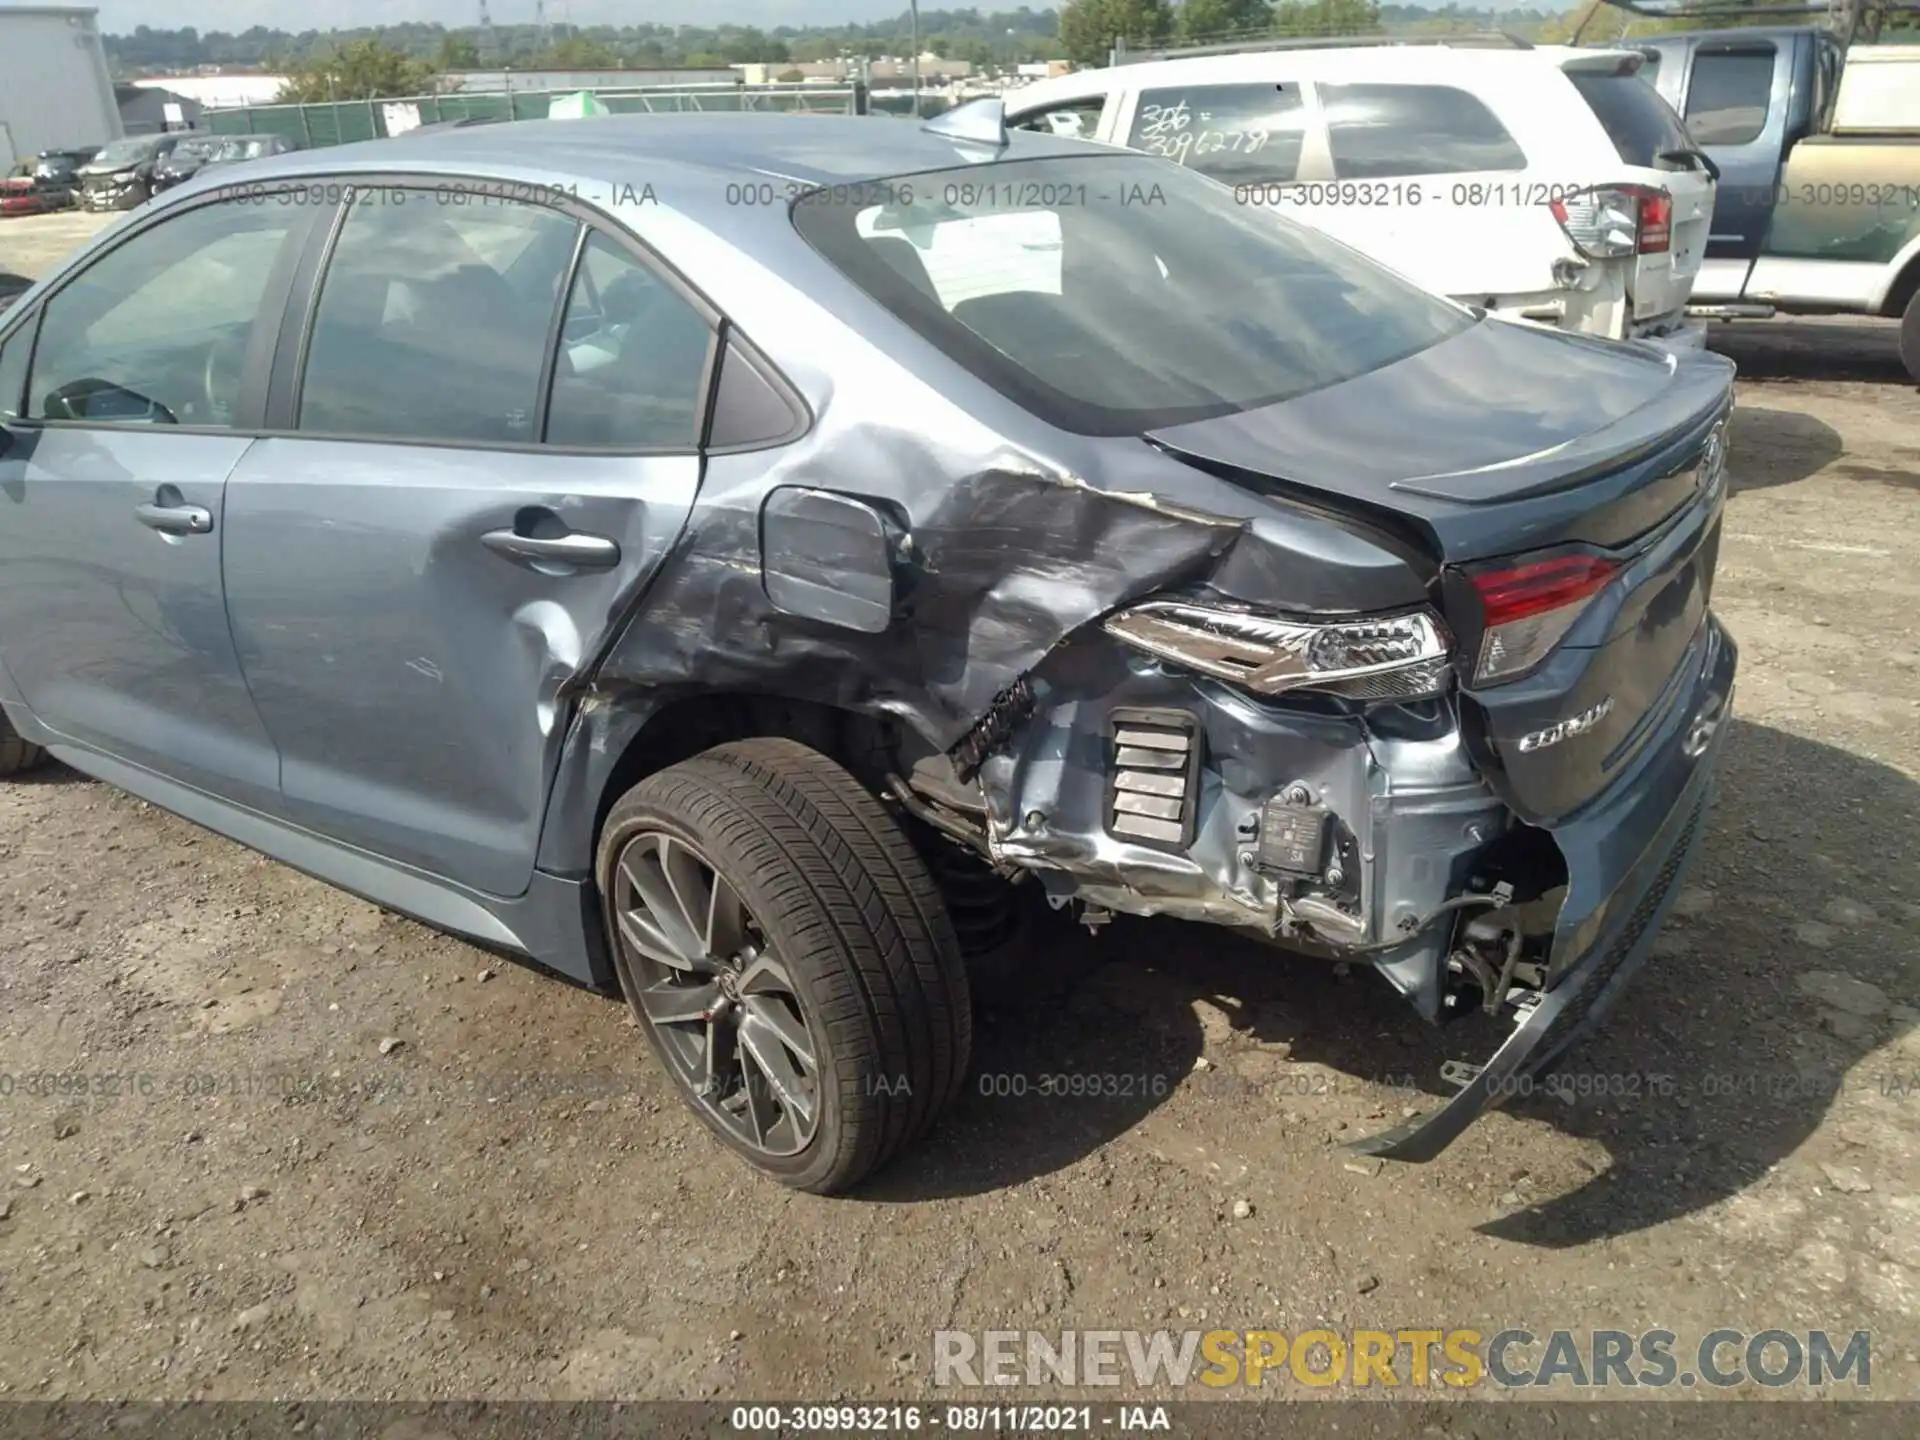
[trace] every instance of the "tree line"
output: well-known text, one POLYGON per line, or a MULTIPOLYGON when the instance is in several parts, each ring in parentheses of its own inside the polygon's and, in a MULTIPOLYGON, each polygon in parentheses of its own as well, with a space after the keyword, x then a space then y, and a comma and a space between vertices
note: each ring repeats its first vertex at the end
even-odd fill
MULTIPOLYGON (((150 27, 104 37, 107 55, 118 74, 174 73, 209 66, 291 73, 337 63, 342 52, 369 55, 368 45, 412 64, 414 74, 494 67, 565 70, 717 67, 745 63, 796 64, 845 56, 876 58, 904 55, 910 47, 910 21, 905 9, 894 19, 838 26, 782 27, 633 25, 618 27, 495 25, 485 36, 475 27, 411 24, 298 32, 259 26, 240 32, 150 27)), ((1560 19, 1552 9, 1478 9, 1454 5, 1438 10, 1361 0, 1180 0, 1068 0, 1058 9, 923 9, 919 22, 922 47, 936 56, 971 62, 976 68, 1066 58, 1085 64, 1103 61, 1116 35, 1136 46, 1169 41, 1204 43, 1256 31, 1297 34, 1440 33, 1484 28, 1536 33, 1560 19)))
MULTIPOLYGON (((905 11, 897 19, 832 27, 675 27, 643 24, 623 27, 497 26, 487 32, 423 24, 298 33, 258 27, 240 33, 146 28, 104 38, 110 61, 121 74, 148 74, 210 66, 259 69, 290 77, 279 99, 290 103, 413 95, 431 91, 444 72, 504 66, 551 70, 711 68, 750 63, 790 66, 830 58, 903 56, 910 50, 910 21, 905 11)), ((1452 4, 1438 10, 1363 0, 1067 0, 1057 9, 982 12, 976 9, 924 11, 919 32, 925 50, 981 68, 1060 58, 1084 65, 1105 64, 1117 42, 1134 51, 1170 44, 1231 43, 1260 36, 1438 35, 1497 30, 1540 43, 1564 43, 1577 33, 1591 43, 1701 22, 1638 20, 1598 0, 1582 0, 1573 10, 1476 8, 1452 4)), ((775 78, 797 80, 800 72, 787 69, 775 78)))

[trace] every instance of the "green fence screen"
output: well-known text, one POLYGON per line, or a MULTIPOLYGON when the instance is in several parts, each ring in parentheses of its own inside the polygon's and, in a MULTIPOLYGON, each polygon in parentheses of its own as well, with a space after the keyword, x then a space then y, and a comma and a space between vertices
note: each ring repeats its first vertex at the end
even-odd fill
MULTIPOLYGON (((205 122, 217 135, 280 134, 311 148, 389 137, 390 116, 405 131, 415 117, 421 126, 462 119, 515 120, 547 118, 552 100, 578 91, 539 91, 433 95, 391 100, 366 100, 237 108, 205 112, 205 122)), ((735 112, 744 111, 819 114, 868 114, 868 98, 863 86, 726 86, 717 87, 599 90, 592 92, 614 113, 735 112)), ((890 112, 896 107, 888 103, 871 108, 890 112)), ((929 96, 922 113, 934 113, 929 96)))

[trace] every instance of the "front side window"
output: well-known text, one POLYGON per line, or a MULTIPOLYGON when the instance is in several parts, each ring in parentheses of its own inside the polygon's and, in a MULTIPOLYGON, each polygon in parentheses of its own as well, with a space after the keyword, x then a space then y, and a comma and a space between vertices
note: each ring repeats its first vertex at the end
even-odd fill
POLYGON ((795 223, 804 237, 878 303, 981 378, 1052 423, 1087 434, 1126 434, 1256 408, 1362 375, 1431 346, 1477 323, 1469 312, 1426 293, 1337 242, 1260 207, 1241 206, 1227 187, 1145 156, 1098 152, 912 176, 912 202, 882 206, 807 204, 795 207, 795 223))
POLYGON ((247 346, 275 263, 300 214, 298 207, 203 204, 131 238, 91 264, 47 302, 31 376, 29 415, 41 420, 229 426, 244 383, 247 346))
POLYGON ((1425 175, 1523 170, 1527 165, 1525 154, 1494 113, 1476 95, 1452 86, 1407 84, 1320 85, 1319 89, 1336 177, 1343 179, 1370 179, 1425 175))
POLYGON ((606 237, 595 234, 588 241, 573 285, 556 365, 546 439, 555 446, 687 450, 697 446, 702 419, 699 405, 712 333, 705 319, 664 280, 606 237))
POLYGON ((1105 101, 1104 95, 1074 100, 1023 115, 1011 122, 1013 128, 1072 138, 1096 139, 1105 101))
POLYGON ((471 204, 437 203, 433 194, 379 189, 361 196, 346 218, 322 282, 305 365, 298 424, 307 433, 489 444, 537 442, 542 378, 559 293, 578 237, 578 222, 549 207, 475 197, 471 204))
POLYGON ((1757 139, 1766 126, 1774 76, 1776 52, 1770 44, 1731 51, 1696 53, 1687 94, 1685 117, 1689 130, 1701 145, 1741 145, 1757 139))
POLYGON ((1128 145, 1193 169, 1225 183, 1291 182, 1296 178, 1305 134, 1305 109, 1297 84, 1264 84, 1198 86, 1144 91, 1139 97, 1128 145))

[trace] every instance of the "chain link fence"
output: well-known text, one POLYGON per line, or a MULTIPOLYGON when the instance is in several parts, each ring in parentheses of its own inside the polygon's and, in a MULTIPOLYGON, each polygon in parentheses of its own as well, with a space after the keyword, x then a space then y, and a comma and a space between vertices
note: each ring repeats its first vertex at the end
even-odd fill
MULTIPOLYGON (((274 105, 207 111, 203 121, 216 135, 282 135, 309 149, 388 137, 422 126, 469 119, 503 121, 547 118, 553 101, 579 91, 539 91, 433 95, 381 100, 355 100, 294 105, 274 105)), ((590 91, 608 110, 616 114, 750 112, 834 115, 884 113, 892 107, 871 107, 865 86, 775 85, 652 88, 590 91)), ((932 113, 932 104, 923 104, 923 114, 932 113)))

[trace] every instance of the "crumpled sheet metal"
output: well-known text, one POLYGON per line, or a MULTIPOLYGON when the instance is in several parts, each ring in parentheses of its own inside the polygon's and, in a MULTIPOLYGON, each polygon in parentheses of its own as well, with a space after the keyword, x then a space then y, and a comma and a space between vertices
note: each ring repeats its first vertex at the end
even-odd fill
POLYGON ((645 718, 680 696, 707 691, 749 692, 791 698, 900 721, 943 752, 967 734, 998 695, 1071 634, 1131 600, 1205 576, 1243 529, 1243 522, 1163 506, 1138 493, 1110 493, 998 444, 987 464, 944 486, 926 479, 953 473, 954 456, 922 433, 868 424, 825 433, 770 462, 767 452, 714 457, 686 531, 582 694, 574 731, 565 747, 544 833, 541 868, 577 874, 590 862, 578 837, 592 828, 574 823, 645 718), (899 577, 900 622, 878 635, 781 613, 767 596, 759 550, 762 506, 771 490, 794 484, 855 496, 884 513, 912 543, 899 577))

